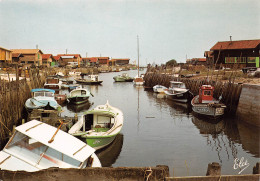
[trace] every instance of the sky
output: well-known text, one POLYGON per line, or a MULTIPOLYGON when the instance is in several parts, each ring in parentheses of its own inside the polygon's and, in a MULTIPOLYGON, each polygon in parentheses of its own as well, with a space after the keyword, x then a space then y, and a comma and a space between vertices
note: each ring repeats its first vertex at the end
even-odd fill
POLYGON ((45 54, 49 53, 54 55, 66 53, 71 54, 81 54, 82 57, 98 57, 100 56, 114 58, 130 58, 130 64, 138 58, 137 47, 137 35, 139 38, 139 56, 140 64, 144 65, 149 63, 162 64, 174 58, 178 62, 185 62, 186 58, 200 58, 204 57, 204 51, 209 50, 212 46, 219 41, 229 41, 231 35, 233 41, 237 40, 260 39, 260 0, 0 0, 0 46, 9 49, 35 49, 37 45, 45 54))

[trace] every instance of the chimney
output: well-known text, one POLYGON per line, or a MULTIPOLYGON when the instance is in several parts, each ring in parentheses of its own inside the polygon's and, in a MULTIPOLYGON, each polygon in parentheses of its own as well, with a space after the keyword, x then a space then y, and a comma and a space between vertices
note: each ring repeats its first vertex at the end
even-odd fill
POLYGON ((232 36, 230 36, 230 40, 232 43, 232 36))

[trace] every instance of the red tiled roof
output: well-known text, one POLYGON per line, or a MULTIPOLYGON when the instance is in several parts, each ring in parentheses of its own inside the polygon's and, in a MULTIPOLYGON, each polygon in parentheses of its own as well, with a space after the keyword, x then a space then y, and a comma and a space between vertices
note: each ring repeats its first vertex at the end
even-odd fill
POLYGON ((53 54, 43 54, 42 57, 43 60, 50 58, 52 55, 53 54))
POLYGON ((242 40, 238 41, 232 41, 218 42, 209 50, 218 50, 222 49, 220 50, 229 49, 250 49, 255 48, 260 44, 260 40, 242 40))
POLYGON ((109 59, 109 57, 97 57, 95 58, 102 59, 109 59))
POLYGON ((96 57, 91 57, 89 58, 90 62, 97 62, 98 60, 98 58, 96 57))
POLYGON ((12 53, 12 57, 15 58, 22 57, 24 56, 20 53, 12 53))
POLYGON ((206 62, 206 58, 198 58, 198 61, 201 62, 206 62))
POLYGON ((57 61, 62 57, 59 56, 53 56, 53 58, 57 61))
POLYGON ((189 61, 197 61, 202 62, 206 62, 206 58, 193 58, 189 61))

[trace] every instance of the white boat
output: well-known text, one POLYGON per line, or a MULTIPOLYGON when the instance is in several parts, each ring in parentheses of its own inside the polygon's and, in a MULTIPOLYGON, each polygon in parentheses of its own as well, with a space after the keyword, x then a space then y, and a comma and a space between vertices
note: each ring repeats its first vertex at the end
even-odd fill
POLYGON ((25 107, 29 112, 33 110, 34 109, 58 109, 60 106, 55 99, 55 94, 54 96, 55 91, 51 89, 44 89, 38 88, 40 89, 32 89, 31 91, 33 94, 32 98, 27 99, 25 103, 25 107))
POLYGON ((145 82, 142 76, 138 76, 138 74, 134 79, 134 81, 133 81, 136 86, 142 86, 144 83, 145 82))
POLYGON ((80 76, 81 74, 81 72, 78 72, 72 71, 68 73, 70 76, 80 76))
POLYGON ((73 135, 81 138, 86 140, 87 144, 96 149, 100 149, 108 145, 113 142, 113 141, 118 133, 119 134, 123 125, 123 115, 122 111, 117 108, 113 107, 107 102, 105 105, 100 105, 95 108, 92 110, 85 112, 80 118, 77 123, 74 124, 69 131, 69 133, 73 135))
POLYGON ((213 95, 214 87, 210 85, 203 85, 200 87, 199 94, 192 99, 191 103, 193 112, 199 115, 205 116, 211 118, 218 118, 223 116, 224 115, 224 111, 226 107, 223 103, 220 103, 220 101, 214 98, 213 95))
POLYGON ((165 90, 166 97, 171 100, 178 102, 186 103, 191 100, 191 94, 189 90, 190 89, 186 89, 185 83, 176 81, 170 81, 170 86, 169 88, 165 90))
POLYGON ((167 87, 160 85, 156 85, 153 87, 153 91, 156 93, 164 93, 167 88, 167 87))
POLYGON ((15 128, 15 132, 8 142, 4 148, 0 153, 0 169, 14 171, 22 170, 32 172, 52 167, 67 168, 101 167, 101 164, 98 158, 95 154, 95 150, 83 142, 69 134, 61 130, 60 129, 61 125, 57 128, 36 120, 31 121, 26 123, 15 128))
POLYGON ((88 75, 87 78, 83 78, 85 79, 81 78, 75 79, 76 82, 80 84, 82 84, 93 85, 100 84, 104 81, 99 80, 99 76, 97 75, 88 75))
POLYGON ((57 71, 56 76, 60 77, 64 77, 64 74, 62 72, 58 72, 57 71))

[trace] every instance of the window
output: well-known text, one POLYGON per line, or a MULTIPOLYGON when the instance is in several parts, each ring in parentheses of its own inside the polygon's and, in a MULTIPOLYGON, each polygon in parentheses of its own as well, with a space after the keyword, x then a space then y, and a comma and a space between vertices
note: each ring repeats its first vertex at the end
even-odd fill
POLYGON ((256 63, 256 57, 248 57, 248 63, 256 63))
POLYGON ((207 90, 204 90, 204 95, 206 96, 210 96, 211 95, 211 91, 207 90))

